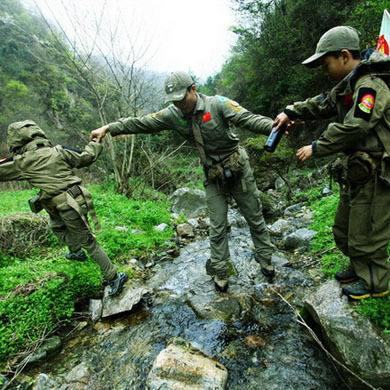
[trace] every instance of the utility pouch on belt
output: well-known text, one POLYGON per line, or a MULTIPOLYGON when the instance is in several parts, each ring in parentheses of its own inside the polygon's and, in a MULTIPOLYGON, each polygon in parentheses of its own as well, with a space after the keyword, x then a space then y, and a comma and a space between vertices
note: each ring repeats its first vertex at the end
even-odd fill
POLYGON ((224 160, 208 168, 208 180, 212 181, 218 180, 227 181, 239 177, 243 170, 247 156, 245 149, 241 148, 234 152, 230 155, 224 160))
POLYGON ((328 168, 329 174, 330 175, 332 179, 340 185, 345 185, 347 182, 347 170, 346 159, 337 158, 337 159, 330 164, 329 164, 328 168))
POLYGON ((347 168, 347 179, 350 184, 355 185, 362 185, 366 183, 375 176, 377 167, 376 161, 367 153, 362 151, 358 151, 348 157, 347 168))
POLYGON ((30 209, 33 213, 39 213, 43 208, 43 206, 40 199, 40 195, 37 195, 32 198, 28 200, 29 205, 30 209))

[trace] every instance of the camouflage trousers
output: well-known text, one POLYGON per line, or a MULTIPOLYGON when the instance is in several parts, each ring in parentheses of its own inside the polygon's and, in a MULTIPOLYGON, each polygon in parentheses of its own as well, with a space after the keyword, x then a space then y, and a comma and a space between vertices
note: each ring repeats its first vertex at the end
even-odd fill
POLYGON ((236 201, 240 211, 246 220, 249 226, 251 235, 254 245, 256 258, 270 265, 272 254, 274 249, 271 243, 265 222, 262 213, 262 207, 259 194, 248 158, 246 160, 241 175, 224 184, 218 181, 214 181, 210 182, 205 185, 206 198, 210 219, 210 225, 209 232, 211 255, 210 262, 212 268, 217 275, 221 277, 226 277, 227 273, 228 263, 230 259, 227 232, 228 223, 227 219, 228 203, 230 196, 236 201))
POLYGON ((337 246, 344 254, 350 258, 351 266, 359 278, 363 280, 367 287, 374 292, 381 292, 387 290, 389 286, 390 268, 389 263, 388 246, 390 238, 390 209, 389 205, 390 195, 390 188, 378 179, 373 178, 366 184, 354 187, 348 186, 341 191, 333 229, 334 238, 337 246))
MULTIPOLYGON (((70 208, 66 210, 50 210, 50 226, 52 230, 57 236, 62 241, 66 244, 71 252, 77 252, 82 248, 86 250, 92 258, 99 266, 103 274, 105 280, 110 281, 116 276, 117 270, 101 247, 91 232, 89 227, 75 210, 70 208)), ((86 205, 82 205, 81 208, 86 218, 87 212, 86 205)))

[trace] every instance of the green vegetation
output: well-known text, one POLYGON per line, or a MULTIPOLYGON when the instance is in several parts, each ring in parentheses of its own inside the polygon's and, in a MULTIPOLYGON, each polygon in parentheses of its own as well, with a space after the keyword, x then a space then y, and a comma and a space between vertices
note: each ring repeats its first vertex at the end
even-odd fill
MULTIPOLYGON (((335 273, 344 268, 348 265, 348 258, 343 255, 335 246, 331 229, 338 201, 338 193, 327 197, 318 199, 311 203, 311 207, 314 212, 314 221, 310 227, 318 232, 313 241, 311 250, 316 255, 321 256, 321 262, 322 270, 326 276, 330 278, 334 277, 335 273)), ((358 303, 354 306, 356 311, 368 317, 369 319, 386 333, 390 333, 390 297, 378 299, 368 299, 358 303)), ((308 196, 312 199, 319 190, 317 187, 309 191, 308 196)))
MULTIPOLYGON (((10 256, 0 256, 0 364, 8 358, 25 349, 41 338, 43 334, 51 333, 56 330, 59 324, 63 325, 72 317, 76 302, 97 294, 101 289, 102 278, 98 267, 91 259, 84 263, 68 261, 62 256, 67 250, 53 237, 48 248, 40 248, 28 257, 23 259, 10 256)), ((172 236, 172 227, 162 232, 155 231, 153 227, 161 223, 171 224, 166 196, 154 193, 160 202, 150 201, 131 200, 121 195, 115 194, 110 186, 93 185, 89 188, 93 194, 98 215, 102 228, 97 234, 97 238, 114 262, 131 275, 132 271, 125 262, 133 256, 146 258, 165 246, 172 236)), ((27 199, 33 195, 35 191, 0 192, 0 216, 28 210, 27 199)))

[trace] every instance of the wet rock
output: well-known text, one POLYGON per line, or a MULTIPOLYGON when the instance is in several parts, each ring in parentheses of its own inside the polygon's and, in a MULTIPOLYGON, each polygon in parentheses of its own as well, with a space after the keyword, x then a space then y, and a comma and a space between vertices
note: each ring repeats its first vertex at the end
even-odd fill
POLYGON ((229 209, 228 212, 228 221, 231 226, 234 226, 240 228, 245 228, 248 226, 246 221, 245 219, 237 209, 229 209))
POLYGON ((269 231, 271 235, 277 236, 281 236, 285 233, 290 231, 295 228, 294 227, 291 223, 292 222, 285 219, 279 219, 269 227, 269 231))
POLYGON ((179 188, 172 194, 170 198, 173 204, 172 207, 172 212, 178 215, 183 214, 188 218, 194 218, 206 215, 207 211, 205 196, 205 192, 197 189, 179 188))
POLYGON ((271 261, 274 266, 280 268, 278 267, 283 267, 287 265, 289 263, 289 259, 282 253, 281 252, 277 252, 272 255, 271 261))
POLYGON ((153 390, 164 389, 191 390, 212 389, 214 390, 225 389, 227 381, 228 372, 223 365, 212 359, 193 347, 189 343, 177 342, 171 344, 158 355, 148 376, 148 389, 153 390))
POLYGON ((100 319, 102 315, 103 307, 103 305, 102 300, 96 299, 90 299, 89 304, 89 313, 90 311, 92 321, 94 321, 94 322, 100 319))
POLYGON ((132 285, 134 286, 129 286, 125 285, 125 287, 121 294, 117 296, 111 297, 108 296, 108 286, 105 291, 105 295, 103 299, 103 305, 102 318, 110 317, 111 316, 130 311, 133 307, 141 301, 141 300, 149 291, 148 289, 142 286, 132 285))
POLYGON ((286 236, 284 240, 284 247, 287 249, 308 248, 312 239, 316 234, 316 232, 312 230, 304 228, 300 229, 299 229, 292 233, 286 236))
POLYGON ((39 214, 27 213, 18 213, 0 218, 0 250, 4 253, 19 257, 23 257, 29 254, 33 248, 48 242, 48 237, 49 229, 47 217, 39 214))
MULTIPOLYGON (((311 296, 306 298, 305 305, 314 320, 320 327, 326 343, 334 355, 340 359, 347 367, 360 376, 374 387, 390 388, 390 341, 377 332, 368 319, 358 315, 348 303, 346 297, 341 295, 341 289, 337 281, 329 281, 324 284, 311 296)), ((352 377, 351 382, 354 388, 365 388, 352 377)))
POLYGON ((85 363, 81 363, 73 368, 64 378, 67 386, 64 388, 69 389, 76 390, 82 390, 90 388, 88 385, 91 377, 91 372, 89 368, 85 363))
POLYGON ((56 383, 46 374, 44 373, 40 373, 37 378, 35 385, 33 386, 33 390, 50 390, 56 387, 56 383))
POLYGON ((292 216, 299 212, 301 210, 302 206, 301 202, 296 204, 292 205, 288 207, 284 210, 284 216, 292 216))
MULTIPOLYGON (((253 300, 250 295, 244 293, 238 294, 217 294, 213 289, 210 293, 202 295, 200 294, 187 297, 187 301, 189 305, 194 311, 199 318, 211 320, 233 321, 241 319, 245 314, 251 310, 253 304, 253 300)), ((233 290, 231 286, 229 290, 233 290)))
POLYGON ((196 235, 194 235, 194 231, 192 227, 189 223, 184 223, 177 225, 176 229, 177 233, 180 237, 185 237, 192 238, 196 235))
POLYGON ((165 223, 162 223, 156 226, 154 226, 154 230, 160 232, 161 232, 165 231, 168 227, 169 226, 165 223))
POLYGON ((27 364, 30 365, 37 363, 55 354, 60 350, 62 346, 62 342, 60 337, 56 336, 54 336, 45 340, 39 348, 33 353, 28 357, 27 364))

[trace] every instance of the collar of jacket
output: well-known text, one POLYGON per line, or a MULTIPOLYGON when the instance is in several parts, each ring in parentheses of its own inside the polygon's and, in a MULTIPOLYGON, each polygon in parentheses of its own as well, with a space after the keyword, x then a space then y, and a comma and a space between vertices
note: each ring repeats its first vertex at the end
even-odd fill
POLYGON ((38 149, 42 147, 51 147, 52 145, 50 141, 48 139, 42 138, 38 137, 40 138, 36 138, 23 146, 23 147, 20 148, 22 154, 23 153, 27 151, 30 151, 38 149))

